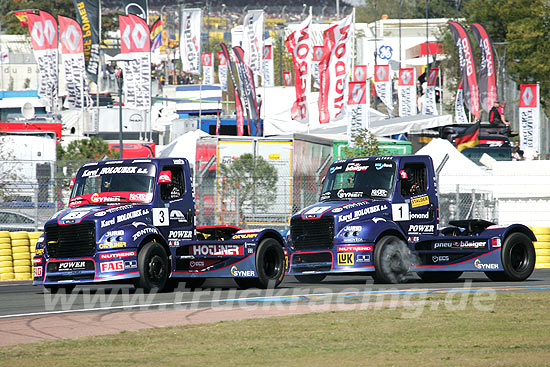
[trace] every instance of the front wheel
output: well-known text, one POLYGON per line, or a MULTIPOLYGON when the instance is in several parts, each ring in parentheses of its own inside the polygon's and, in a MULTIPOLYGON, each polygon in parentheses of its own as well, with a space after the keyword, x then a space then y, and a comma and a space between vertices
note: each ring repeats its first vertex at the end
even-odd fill
POLYGON ((410 251, 406 243, 398 237, 391 235, 383 236, 375 245, 374 254, 374 260, 375 272, 373 276, 376 282, 383 283, 401 283, 404 279, 409 270, 411 263, 411 256, 410 251))
POLYGON ((156 291, 158 292, 163 290, 167 284, 169 273, 169 263, 168 258, 164 249, 161 245, 155 242, 150 242, 143 247, 139 253, 138 258, 138 265, 140 276, 135 285, 138 288, 142 288, 146 292, 156 291))
POLYGON ((256 252, 256 277, 252 278, 235 278, 235 281, 240 288, 248 288, 255 287, 264 289, 270 287, 276 288, 282 281, 284 277, 284 253, 280 243, 276 240, 272 238, 268 238, 261 241, 256 252))
POLYGON ((493 281, 522 281, 528 278, 532 273, 534 269, 536 258, 535 250, 532 242, 527 235, 517 232, 508 236, 503 243, 501 251, 501 256, 503 271, 485 272, 486 276, 493 281))

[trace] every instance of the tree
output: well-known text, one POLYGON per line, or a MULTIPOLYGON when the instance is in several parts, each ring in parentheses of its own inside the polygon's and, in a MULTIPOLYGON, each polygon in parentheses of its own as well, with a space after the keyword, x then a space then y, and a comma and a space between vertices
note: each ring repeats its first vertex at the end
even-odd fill
POLYGON ((368 129, 360 129, 351 137, 354 141, 354 145, 346 147, 343 150, 345 158, 359 157, 370 156, 376 156, 381 154, 379 143, 375 135, 371 133, 368 129))
POLYGON ((251 206, 255 212, 261 212, 266 210, 275 199, 276 195, 276 186, 278 179, 278 175, 274 166, 260 156, 254 156, 250 153, 246 153, 237 158, 229 165, 221 164, 220 170, 223 182, 223 186, 221 189, 226 197, 233 197, 235 201, 239 222, 245 222, 245 216, 243 212, 244 205, 251 206))
POLYGON ((19 10, 32 9, 40 10, 48 12, 57 18, 58 15, 66 16, 74 19, 76 15, 74 6, 72 0, 56 0, 52 1, 42 0, 13 0, 11 1, 0 1, 0 24, 2 24, 2 31, 8 34, 28 34, 28 30, 27 27, 21 27, 19 20, 11 12, 19 10))

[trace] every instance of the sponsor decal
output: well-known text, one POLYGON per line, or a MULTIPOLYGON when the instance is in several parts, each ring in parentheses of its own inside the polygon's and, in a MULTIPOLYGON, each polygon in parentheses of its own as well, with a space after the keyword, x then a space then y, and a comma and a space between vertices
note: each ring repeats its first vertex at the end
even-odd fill
POLYGON ((72 211, 67 214, 61 218, 62 221, 73 220, 77 220, 81 219, 92 211, 88 210, 81 211, 83 210, 78 210, 76 211, 72 211))
POLYGON ((149 173, 149 169, 147 168, 135 166, 117 166, 113 167, 106 167, 98 168, 94 170, 86 170, 83 172, 81 177, 95 177, 103 175, 112 174, 143 174, 147 175, 149 173))
POLYGON ((337 254, 337 261, 338 265, 354 265, 354 253, 352 252, 343 252, 337 254))
POLYGON ((109 243, 111 242, 108 242, 104 243, 100 243, 98 246, 99 250, 106 249, 124 248, 127 246, 126 242, 115 242, 109 243))
POLYGON ((180 245, 180 241, 178 240, 169 240, 169 246, 172 247, 178 247, 180 245))
POLYGON ((408 242, 415 243, 419 241, 419 237, 417 236, 409 236, 408 238, 408 242))
POLYGON ((90 202, 95 203, 102 203, 117 202, 121 200, 121 196, 102 196, 101 197, 99 193, 94 193, 89 197, 90 202))
POLYGON ((317 206, 319 207, 314 207, 305 212, 304 215, 309 216, 316 216, 321 214, 327 210, 330 209, 330 206, 317 206))
POLYGON ((124 234, 124 230, 112 230, 114 231, 109 231, 105 233, 105 236, 110 237, 123 236, 124 234))
POLYGON ((357 172, 366 171, 369 167, 370 166, 362 165, 359 163, 349 163, 346 167, 345 172, 357 172))
POLYGON ((416 225, 410 225, 408 231, 409 234, 417 234, 430 233, 434 233, 435 226, 433 225, 423 225, 420 224, 416 225))
POLYGON ((121 271, 125 270, 124 267, 124 261, 120 260, 116 261, 102 263, 100 264, 101 270, 101 272, 108 272, 121 271))
POLYGON ((194 261, 190 261, 189 266, 190 269, 200 269, 205 267, 205 261, 203 260, 192 260, 194 261))
POLYGON ((331 174, 338 170, 340 170, 344 167, 342 166, 334 166, 330 167, 329 171, 331 174))
POLYGON ((33 271, 34 277, 42 277, 43 271, 43 267, 40 266, 36 267, 37 266, 33 267, 33 271))
POLYGON ((34 258, 33 261, 34 264, 41 264, 42 262, 42 258, 34 258))
POLYGON ((173 159, 173 164, 183 165, 185 164, 185 160, 181 159, 173 159))
POLYGON ((35 251, 35 255, 43 255, 44 253, 44 249, 36 249, 35 251))
POLYGON ((67 271, 80 270, 84 270, 85 268, 85 261, 70 261, 68 262, 60 262, 58 267, 58 271, 67 271))
POLYGON ((501 246, 501 239, 498 237, 495 237, 491 238, 491 244, 493 248, 500 248, 501 246))
POLYGON ((137 260, 131 260, 129 261, 124 261, 124 268, 127 269, 132 269, 137 268, 137 260))
POLYGON ((243 234, 237 234, 233 235, 232 239, 236 239, 234 240, 241 239, 247 239, 256 238, 258 235, 258 233, 245 233, 243 234))
POLYGON ((122 214, 116 217, 117 223, 119 223, 145 215, 149 214, 149 210, 147 209, 139 209, 128 213, 122 214))
POLYGON ((349 231, 361 231, 362 229, 362 227, 360 226, 346 226, 344 229, 344 230, 349 231))
POLYGON ((129 196, 129 200, 132 201, 146 202, 151 200, 152 198, 152 193, 131 193, 129 196))
POLYGON ((194 256, 243 256, 243 245, 229 245, 207 244, 198 244, 196 245, 192 245, 191 251, 194 256))
POLYGON ((337 252, 352 252, 369 251, 373 251, 373 247, 371 246, 341 246, 337 247, 337 252))
POLYGON ((360 209, 348 214, 339 216, 338 218, 338 222, 350 222, 360 218, 361 217, 371 214, 379 212, 387 209, 387 205, 383 204, 385 205, 377 205, 366 208, 360 209))
POLYGON ((361 206, 369 204, 372 201, 364 200, 366 201, 362 201, 349 204, 343 206, 342 208, 346 210, 355 208, 361 206))
POLYGON ((369 254, 360 254, 356 255, 356 261, 359 262, 370 262, 371 260, 371 255, 369 254))
POLYGON ((107 254, 100 254, 99 258, 101 259, 99 260, 107 260, 121 258, 138 256, 136 251, 126 251, 124 252, 113 253, 107 254))
POLYGON ((323 201, 321 200, 326 200, 330 198, 331 194, 330 192, 326 192, 322 194, 320 200, 323 201))
POLYGON ((147 234, 153 234, 151 233, 157 234, 160 232, 155 228, 147 227, 145 228, 140 230, 135 233, 132 237, 133 241, 135 241, 139 238, 147 234))
POLYGON ((170 220, 175 221, 177 221, 181 223, 187 223, 187 219, 183 213, 179 210, 174 210, 170 211, 170 220))
POLYGON ((372 189, 371 194, 369 195, 374 196, 378 196, 383 197, 387 196, 387 190, 383 189, 372 189))
POLYGON ((333 208, 332 213, 339 213, 343 211, 343 208, 341 207, 339 207, 334 209, 333 208))
POLYGON ((423 196, 412 198, 411 199, 411 207, 414 208, 428 205, 430 204, 429 197, 428 195, 423 195, 423 196))
POLYGON ((192 239, 193 233, 194 232, 190 231, 174 230, 174 231, 170 230, 168 235, 169 239, 183 239, 188 240, 192 239))
POLYGON ((476 259, 474 262, 474 266, 479 269, 482 270, 494 270, 499 269, 499 265, 494 263, 489 264, 483 263, 479 260, 481 259, 476 259))
POLYGON ((241 271, 243 270, 238 270, 237 266, 232 266, 230 270, 231 274, 236 277, 255 277, 256 275, 254 271, 253 270, 249 270, 241 271))
POLYGON ((363 196, 363 192, 345 192, 344 189, 340 189, 337 193, 337 196, 340 198, 359 198, 363 196))
POLYGON ((425 212, 427 213, 411 213, 410 215, 410 219, 431 219, 430 216, 429 212, 425 212))
POLYGON ((433 263, 448 262, 450 260, 449 256, 432 256, 432 261, 433 263))
POLYGON ((384 163, 376 162, 375 164, 375 168, 376 170, 380 170, 384 168, 391 168, 393 167, 392 164, 388 163, 384 163))
POLYGON ((473 249, 486 248, 488 242, 484 241, 464 240, 460 241, 435 242, 432 247, 435 249, 441 248, 464 249, 473 249))

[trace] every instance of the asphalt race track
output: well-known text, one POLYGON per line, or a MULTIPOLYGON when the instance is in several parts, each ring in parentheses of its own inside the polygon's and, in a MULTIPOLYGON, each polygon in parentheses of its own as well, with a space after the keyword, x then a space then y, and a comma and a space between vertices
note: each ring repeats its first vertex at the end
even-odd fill
POLYGON ((401 298, 434 294, 490 292, 541 292, 550 291, 550 269, 539 269, 525 282, 493 282, 487 279, 483 273, 465 273, 458 281, 451 283, 425 283, 414 275, 405 283, 396 285, 374 284, 372 278, 367 276, 329 276, 323 282, 316 284, 301 283, 289 276, 277 289, 261 290, 257 289, 239 290, 231 279, 208 279, 201 290, 192 290, 181 287, 172 293, 148 294, 137 292, 130 286, 112 284, 85 286, 77 286, 71 295, 62 294, 54 295, 44 291, 43 286, 32 286, 30 282, 16 282, 0 283, 0 321, 19 317, 94 312, 145 311, 150 310, 195 309, 238 306, 243 307, 261 304, 316 304, 372 302, 382 299, 401 298))

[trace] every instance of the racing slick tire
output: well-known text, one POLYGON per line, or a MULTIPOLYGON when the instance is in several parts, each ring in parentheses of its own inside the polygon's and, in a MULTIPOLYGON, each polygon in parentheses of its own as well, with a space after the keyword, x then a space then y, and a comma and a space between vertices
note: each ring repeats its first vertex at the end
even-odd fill
POLYGON ((322 281, 326 278, 327 274, 309 274, 305 275, 295 275, 295 278, 301 283, 318 283, 322 281))
POLYGON ((493 281, 522 281, 528 278, 532 273, 535 267, 536 257, 535 250, 532 242, 524 233, 516 232, 507 237, 502 245, 501 256, 503 271, 485 272, 486 276, 493 281))
POLYGON ((159 244, 155 242, 149 242, 141 249, 138 255, 138 266, 140 277, 136 279, 134 284, 136 288, 140 288, 147 293, 153 291, 159 292, 163 291, 167 283, 170 271, 170 267, 167 255, 163 247, 159 244))
POLYGON ((422 280, 430 282, 449 282, 457 280, 463 273, 462 271, 428 271, 426 272, 417 272, 417 274, 422 280))
POLYGON ((44 285, 44 288, 48 291, 53 294, 62 293, 68 294, 72 293, 72 292, 76 286, 75 284, 66 284, 64 285, 44 285))
POLYGON ((267 238, 261 241, 256 252, 256 268, 257 278, 235 278, 235 282, 239 287, 244 289, 254 287, 264 289, 269 287, 276 288, 282 281, 284 277, 285 262, 284 261, 284 253, 281 244, 276 240, 272 238, 267 238))
POLYGON ((376 283, 390 283, 394 284, 401 283, 404 279, 409 270, 411 263, 411 256, 410 251, 406 243, 398 237, 391 235, 387 235, 378 240, 375 245, 374 254, 374 260, 375 272, 373 276, 376 283))

